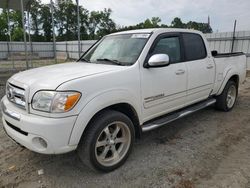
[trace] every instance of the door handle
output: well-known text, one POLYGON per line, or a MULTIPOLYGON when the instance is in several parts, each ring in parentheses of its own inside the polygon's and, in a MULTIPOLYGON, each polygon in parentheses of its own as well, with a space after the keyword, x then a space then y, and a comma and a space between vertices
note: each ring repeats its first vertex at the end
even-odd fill
POLYGON ((178 70, 174 73, 177 75, 181 75, 185 73, 185 70, 179 69, 181 70, 178 70))
POLYGON ((208 66, 207 64, 207 69, 212 69, 213 67, 212 63, 211 65, 210 63, 208 66))

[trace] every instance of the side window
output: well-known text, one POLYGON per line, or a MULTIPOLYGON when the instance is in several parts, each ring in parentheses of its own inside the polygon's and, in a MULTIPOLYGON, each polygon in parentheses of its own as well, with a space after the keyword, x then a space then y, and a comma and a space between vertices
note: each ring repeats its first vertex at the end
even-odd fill
POLYGON ((201 36, 197 34, 188 33, 184 33, 183 36, 184 46, 186 58, 187 62, 188 61, 196 60, 205 58, 207 54, 206 51, 205 45, 203 40, 201 36))
POLYGON ((163 38, 158 41, 153 50, 151 54, 151 55, 158 54, 166 54, 168 55, 170 59, 170 63, 180 62, 181 58, 180 45, 179 37, 169 37, 167 38, 163 38))

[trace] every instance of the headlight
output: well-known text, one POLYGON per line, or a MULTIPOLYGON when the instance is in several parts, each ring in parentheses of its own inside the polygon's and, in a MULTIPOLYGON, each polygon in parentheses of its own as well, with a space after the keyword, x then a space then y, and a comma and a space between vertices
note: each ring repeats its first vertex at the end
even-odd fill
POLYGON ((34 96, 32 100, 32 107, 33 109, 47 112, 56 112, 54 113, 66 112, 72 109, 78 101, 80 98, 81 94, 78 92, 74 92, 48 91, 38 91, 34 96))

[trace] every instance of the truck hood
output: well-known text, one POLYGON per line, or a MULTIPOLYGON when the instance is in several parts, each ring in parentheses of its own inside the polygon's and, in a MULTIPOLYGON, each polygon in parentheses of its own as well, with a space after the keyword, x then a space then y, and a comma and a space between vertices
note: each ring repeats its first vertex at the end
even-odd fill
POLYGON ((24 85, 24 87, 28 87, 33 90, 48 89, 52 89, 52 90, 56 89, 59 85, 70 80, 71 80, 79 78, 98 74, 115 70, 118 70, 122 68, 122 66, 108 65, 88 63, 78 63, 72 62, 74 63, 66 63, 48 66, 33 69, 21 72, 16 74, 11 77, 9 81, 14 84, 16 84, 20 86, 24 85))

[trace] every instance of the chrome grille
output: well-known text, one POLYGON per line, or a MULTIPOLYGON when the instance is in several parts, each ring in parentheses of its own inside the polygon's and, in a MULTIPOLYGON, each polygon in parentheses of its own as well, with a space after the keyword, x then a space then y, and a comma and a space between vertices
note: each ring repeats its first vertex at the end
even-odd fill
POLYGON ((6 89, 6 94, 9 101, 15 104, 20 107, 25 109, 26 104, 25 95, 25 91, 24 89, 9 83, 8 82, 6 89))

